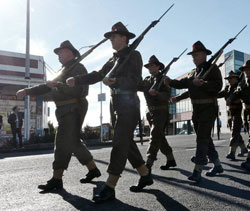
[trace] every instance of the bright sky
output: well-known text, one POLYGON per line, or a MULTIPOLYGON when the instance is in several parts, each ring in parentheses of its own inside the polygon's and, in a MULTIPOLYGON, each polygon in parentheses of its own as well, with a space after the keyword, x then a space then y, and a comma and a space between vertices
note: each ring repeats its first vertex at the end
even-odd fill
MULTIPOLYGON (((168 64, 172 58, 178 56, 186 47, 190 52, 192 44, 198 40, 202 41, 206 47, 215 53, 228 39, 233 37, 247 24, 249 25, 244 31, 225 51, 226 52, 235 49, 246 53, 250 53, 250 15, 249 11, 250 5, 250 0, 172 0, 127 0, 125 1, 115 0, 30 0, 31 8, 31 15, 30 36, 31 40, 30 53, 36 55, 43 56, 46 63, 56 71, 61 67, 56 55, 53 53, 53 49, 59 46, 62 41, 66 40, 70 40, 74 46, 78 49, 84 46, 95 44, 103 39, 103 34, 111 29, 111 26, 118 21, 122 21, 130 31, 138 35, 154 20, 158 19, 168 8, 171 4, 175 3, 174 7, 163 18, 158 25, 149 32, 139 46, 138 49, 142 54, 143 62, 146 63, 151 55, 155 54, 164 64, 168 64)), ((25 53, 26 19, 26 0, 0 0, 0 26, 1 30, 0 37, 0 49, 2 50, 25 53)), ((108 58, 112 56, 113 51, 109 41, 97 49, 82 62, 90 72, 97 70, 105 63, 108 58)), ((88 98, 89 104, 89 109, 83 125, 95 126, 100 124, 100 104, 97 100, 97 96, 100 91, 100 83, 90 86, 90 90, 88 98)), ((190 56, 184 55, 178 62, 173 65, 168 74, 172 78, 179 76, 193 68, 192 59, 190 56)), ((109 88, 103 85, 103 90, 106 94, 106 100, 103 104, 103 122, 109 122, 109 98, 110 100, 109 88)), ((140 93, 141 105, 141 112, 144 116, 146 105, 143 97, 140 93)), ((144 67, 143 72, 143 77, 148 76, 148 72, 144 67)), ((55 115, 51 115, 51 120, 56 125, 55 115)), ((54 76, 48 72, 48 78, 52 80, 54 76)), ((53 103, 51 103, 52 114, 55 108, 53 103)), ((80 53, 84 53, 88 49, 82 49, 80 53)))

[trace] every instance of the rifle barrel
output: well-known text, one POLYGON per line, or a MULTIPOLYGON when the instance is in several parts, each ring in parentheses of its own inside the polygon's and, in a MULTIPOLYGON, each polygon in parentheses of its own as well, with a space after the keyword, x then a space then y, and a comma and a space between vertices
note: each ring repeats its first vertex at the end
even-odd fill
POLYGON ((246 24, 234 38, 235 40, 239 34, 248 26, 246 24))
POLYGON ((178 59, 186 52, 188 48, 186 48, 178 57, 178 59))
POLYGON ((158 23, 164 15, 175 5, 173 3, 163 14, 157 21, 158 23))

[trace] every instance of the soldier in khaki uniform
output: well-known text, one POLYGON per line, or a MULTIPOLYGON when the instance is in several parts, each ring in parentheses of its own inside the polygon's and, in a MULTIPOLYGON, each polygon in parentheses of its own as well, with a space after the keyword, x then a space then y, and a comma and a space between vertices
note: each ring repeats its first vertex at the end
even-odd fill
POLYGON ((70 86, 85 84, 93 84, 99 81, 103 80, 104 84, 111 88, 111 94, 112 98, 111 107, 115 114, 114 134, 113 141, 113 147, 111 152, 110 163, 107 170, 109 174, 108 178, 104 187, 99 194, 94 195, 93 200, 97 203, 104 202, 115 198, 115 191, 114 189, 121 174, 125 167, 127 159, 141 176, 138 185, 130 187, 131 191, 137 192, 144 188, 145 186, 153 184, 153 181, 150 173, 133 138, 135 129, 138 121, 138 113, 139 99, 137 95, 137 87, 141 81, 142 67, 142 61, 140 53, 137 51, 130 52, 128 45, 129 39, 134 38, 134 34, 128 31, 126 28, 120 21, 113 26, 111 31, 104 34, 106 38, 110 39, 112 46, 115 51, 114 56, 104 65, 100 71, 94 71, 85 76, 80 76, 68 79, 66 83, 70 86), (110 70, 111 70, 109 77, 105 77, 110 70), (122 63, 125 59, 126 63, 122 63))
POLYGON ((81 183, 90 182, 93 178, 101 176, 100 172, 96 166, 92 156, 86 147, 80 140, 80 133, 84 118, 87 111, 88 105, 86 98, 88 94, 88 87, 87 85, 71 88, 66 85, 66 78, 74 76, 87 74, 87 71, 83 65, 79 63, 72 66, 74 64, 76 57, 80 56, 79 52, 77 51, 69 41, 64 41, 60 46, 53 51, 57 54, 64 68, 58 77, 52 81, 49 81, 44 84, 39 85, 29 88, 22 89, 17 92, 17 97, 23 97, 27 95, 35 96, 44 95, 44 99, 51 100, 55 102, 57 108, 56 111, 56 116, 58 123, 58 128, 55 140, 55 144, 53 168, 53 177, 48 181, 46 185, 39 185, 38 188, 47 191, 55 189, 59 189, 63 187, 62 177, 63 175, 63 171, 67 169, 72 155, 73 153, 82 165, 86 165, 89 171, 86 178, 81 179, 81 183))
POLYGON ((195 165, 193 173, 188 179, 198 182, 201 180, 201 173, 203 168, 207 163, 207 155, 214 164, 212 171, 206 173, 207 176, 214 176, 218 173, 222 173, 223 171, 219 158, 211 137, 211 131, 215 121, 217 113, 217 93, 221 90, 222 86, 222 77, 220 71, 215 64, 212 69, 208 75, 205 80, 197 78, 201 76, 209 69, 210 65, 206 62, 207 56, 211 54, 211 51, 205 48, 205 46, 198 40, 193 46, 192 52, 189 52, 188 55, 192 55, 194 64, 196 65, 196 68, 186 77, 180 80, 172 80, 168 77, 165 78, 165 84, 175 88, 180 89, 188 88, 189 95, 193 106, 193 114, 192 119, 197 137, 196 140, 197 146, 195 158, 195 165))
MULTIPOLYGON (((231 120, 232 118, 232 133, 230 141, 230 148, 229 153, 226 157, 233 160, 235 160, 235 156, 236 150, 238 146, 241 148, 241 153, 238 154, 238 156, 244 156, 244 154, 248 152, 247 151, 244 141, 241 135, 242 121, 241 113, 242 111, 242 104, 240 100, 241 99, 237 99, 226 106, 228 106, 228 112, 230 115, 231 120)), ((238 83, 239 76, 235 73, 232 71, 230 71, 228 76, 224 78, 227 79, 229 83, 230 84, 226 86, 224 90, 220 91, 218 94, 218 98, 224 97, 226 101, 235 91, 237 87, 238 83)))
POLYGON ((159 150, 166 156, 167 160, 166 165, 161 166, 161 170, 167 170, 171 167, 175 167, 176 163, 173 154, 172 149, 169 145, 165 136, 165 128, 168 123, 169 119, 169 101, 171 93, 171 89, 163 84, 160 87, 158 91, 154 90, 155 89, 150 89, 158 78, 160 70, 164 69, 164 65, 159 61, 155 55, 150 57, 150 58, 148 63, 144 65, 149 71, 151 75, 145 78, 142 83, 139 87, 139 90, 144 92, 144 94, 147 104, 147 111, 146 116, 148 121, 150 125, 150 141, 149 146, 147 150, 147 158, 146 165, 150 170, 153 165, 154 161, 157 160, 157 154, 159 150))
MULTIPOLYGON (((247 117, 246 118, 246 122, 247 120, 249 124, 250 118, 250 60, 248 60, 243 66, 238 69, 243 72, 244 72, 246 80, 240 83, 236 91, 227 99, 227 103, 230 104, 235 101, 235 100, 240 99, 243 101, 244 105, 244 111, 247 117)), ((241 167, 249 171, 250 171, 250 135, 249 135, 248 146, 247 144, 248 153, 246 161, 241 164, 241 167)), ((249 127, 248 129, 248 135, 249 133, 249 127)))

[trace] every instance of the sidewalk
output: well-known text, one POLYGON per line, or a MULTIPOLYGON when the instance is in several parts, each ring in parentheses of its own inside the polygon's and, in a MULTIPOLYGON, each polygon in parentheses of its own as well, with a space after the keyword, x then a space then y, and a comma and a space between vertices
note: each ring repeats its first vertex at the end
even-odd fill
MULTIPOLYGON (((25 145, 25 143, 23 148, 15 148, 1 149, 0 147, 0 153, 4 153, 21 152, 31 151, 42 150, 53 150, 54 146, 54 143, 39 143, 35 144, 29 144, 25 145)), ((85 143, 87 147, 92 146, 111 146, 112 144, 112 140, 101 142, 100 143, 100 139, 89 139, 91 140, 86 140, 85 143)), ((144 137, 143 140, 143 142, 145 142, 149 141, 149 137, 144 137)), ((138 138, 134 138, 135 142, 140 142, 140 139, 138 138)))

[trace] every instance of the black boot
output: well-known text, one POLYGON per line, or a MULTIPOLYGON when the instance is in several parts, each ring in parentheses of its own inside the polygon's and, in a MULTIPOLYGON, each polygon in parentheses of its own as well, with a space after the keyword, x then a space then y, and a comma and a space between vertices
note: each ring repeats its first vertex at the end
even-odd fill
POLYGON ((111 200, 115 199, 115 190, 106 185, 105 185, 103 189, 101 190, 99 194, 95 194, 93 197, 93 201, 95 201, 95 203, 101 203, 111 200))
POLYGON ((194 155, 191 159, 191 162, 195 163, 195 161, 196 157, 194 155))
POLYGON ((149 173, 150 174, 151 174, 152 168, 153 167, 148 164, 146 164, 147 169, 148 167, 149 173))
POLYGON ((86 175, 86 177, 81 179, 80 180, 81 183, 88 183, 92 181, 93 179, 101 176, 101 173, 98 168, 97 168, 90 170, 86 175))
POLYGON ((177 165, 175 161, 176 160, 168 160, 166 164, 167 165, 163 165, 159 167, 163 170, 167 170, 171 167, 175 167, 177 165))
POLYGON ((235 153, 233 152, 229 152, 231 153, 227 154, 226 158, 230 159, 234 161, 235 161, 235 153))
POLYGON ((215 166, 208 172, 206 172, 206 176, 208 176, 212 177, 219 173, 219 174, 224 172, 224 171, 221 165, 217 166, 215 166))
POLYGON ((250 171, 250 158, 246 158, 248 159, 246 161, 241 163, 241 167, 249 171, 250 171))
POLYGON ((153 180, 151 175, 150 173, 145 176, 141 176, 140 178, 137 186, 131 186, 130 189, 131 192, 138 192, 140 191, 145 187, 153 184, 153 180))
POLYGON ((46 191, 50 191, 55 189, 56 190, 62 189, 63 188, 63 184, 62 179, 55 179, 53 176, 52 179, 48 180, 46 185, 39 185, 38 188, 43 190, 46 191))
POLYGON ((244 154, 247 153, 248 153, 248 152, 247 148, 244 148, 240 150, 242 151, 236 155, 238 156, 241 157, 244 157, 244 154))
POLYGON ((202 177, 201 176, 201 172, 200 172, 196 170, 194 170, 192 175, 188 177, 188 179, 196 182, 200 182, 202 177))

